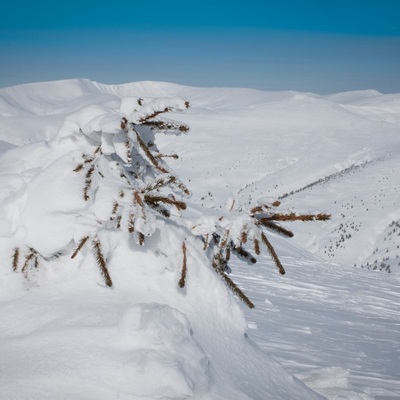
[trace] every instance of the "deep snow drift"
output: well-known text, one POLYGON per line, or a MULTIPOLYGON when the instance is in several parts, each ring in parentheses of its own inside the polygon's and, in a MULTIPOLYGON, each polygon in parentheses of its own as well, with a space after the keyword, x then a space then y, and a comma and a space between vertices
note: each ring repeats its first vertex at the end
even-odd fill
POLYGON ((400 398, 399 234, 399 155, 400 95, 382 95, 374 91, 353 92, 327 96, 293 92, 266 92, 242 89, 199 89, 164 83, 142 82, 111 87, 81 79, 19 86, 0 90, 0 246, 2 250, 0 320, 0 384, 3 399, 93 398, 298 399, 321 398, 288 373, 294 374, 317 392, 331 399, 400 398), (331 212, 331 222, 291 225, 296 236, 290 240, 271 237, 289 273, 281 278, 265 256, 255 266, 235 265, 233 275, 257 306, 252 311, 239 304, 212 269, 194 238, 188 239, 188 284, 183 290, 177 286, 182 262, 181 245, 188 228, 158 220, 155 233, 142 248, 118 231, 101 237, 109 255, 109 267, 114 283, 113 289, 105 287, 89 250, 83 250, 74 261, 65 255, 42 264, 28 280, 12 271, 12 251, 21 244, 38 249, 46 257, 80 239, 96 222, 103 209, 86 208, 82 199, 82 183, 73 171, 84 147, 73 131, 110 131, 124 112, 131 96, 149 98, 187 98, 193 106, 177 118, 192 127, 190 133, 181 137, 159 136, 156 143, 164 153, 179 153, 180 159, 169 163, 193 193, 188 217, 200 216, 202 204, 217 211, 224 208, 229 198, 246 205, 259 198, 280 199, 287 211, 331 212))

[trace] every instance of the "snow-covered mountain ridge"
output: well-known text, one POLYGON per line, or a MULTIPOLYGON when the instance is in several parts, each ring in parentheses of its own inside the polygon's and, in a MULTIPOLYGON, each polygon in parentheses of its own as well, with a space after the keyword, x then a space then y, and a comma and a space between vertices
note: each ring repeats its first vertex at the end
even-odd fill
MULTIPOLYGON (((118 392, 121 398, 278 399, 318 398, 250 344, 246 336, 251 336, 289 370, 328 398, 396 398, 400 391, 395 382, 399 374, 395 357, 399 350, 395 339, 398 328, 398 287, 400 255, 399 162, 400 95, 383 95, 373 90, 324 96, 294 92, 265 92, 249 89, 195 88, 166 83, 140 82, 123 85, 103 85, 85 79, 24 85, 0 90, 0 120, 1 248, 6 255, 1 274, 3 299, 0 317, 4 329, 0 343, 4 357, 2 368, 12 367, 1 382, 6 398, 45 398, 37 381, 48 375, 58 384, 48 386, 50 399, 66 391, 70 398, 108 398, 118 392), (180 137, 160 136, 156 140, 163 153, 178 153, 181 159, 170 162, 179 177, 193 192, 192 201, 219 211, 232 198, 245 205, 258 199, 279 200, 288 211, 332 213, 331 222, 290 225, 296 236, 292 239, 272 238, 289 267, 289 280, 281 281, 265 257, 256 268, 235 275, 256 301, 256 314, 247 313, 249 332, 237 304, 209 269, 190 270, 190 264, 206 265, 200 252, 189 254, 190 284, 182 294, 176 287, 179 265, 180 231, 170 237, 168 228, 160 224, 157 239, 166 253, 157 255, 134 247, 134 270, 125 265, 133 246, 121 235, 110 236, 108 247, 114 249, 111 264, 116 290, 93 286, 93 260, 84 255, 77 262, 60 258, 53 266, 37 273, 39 287, 24 291, 22 278, 11 271, 12 240, 24 240, 54 250, 63 234, 68 242, 77 224, 88 224, 73 217, 81 205, 70 201, 77 189, 72 172, 80 147, 67 136, 74 129, 104 129, 97 118, 105 112, 116 113, 125 97, 186 98, 192 106, 178 117, 192 128, 189 134, 180 137), (323 347, 343 313, 334 291, 340 287, 351 305, 346 317, 350 326, 364 301, 377 322, 371 322, 371 341, 379 336, 380 325, 385 327, 382 344, 388 354, 391 373, 381 365, 375 377, 382 383, 372 383, 373 367, 364 372, 362 355, 355 367, 323 347), (314 281, 303 327, 285 330, 285 322, 299 324, 295 310, 303 308, 308 296, 299 295, 285 312, 285 289, 302 293, 301 279, 306 289, 314 281), (101 382, 110 373, 114 382, 99 386, 99 380, 86 373, 87 395, 79 394, 84 386, 79 376, 101 363, 103 367, 96 370, 101 382), (324 301, 332 314, 323 331, 314 317, 319 302, 324 301), (375 310, 365 290, 369 279, 379 279, 375 295, 379 305, 375 310), (48 364, 36 376, 32 368, 41 353, 56 367, 51 371, 48 364), (76 340, 81 340, 75 362, 64 358, 76 340), (278 341, 279 331, 261 325, 266 318, 285 331, 278 341), (298 355, 292 358, 287 346, 298 339, 298 355), (321 347, 312 355, 305 334, 321 347), (347 287, 340 268, 357 283, 347 287), (83 308, 85 293, 93 299, 83 308), (29 360, 23 369, 19 359, 25 356, 29 360), (88 331, 94 335, 95 345, 87 338, 88 331), (359 366, 358 380, 350 378, 359 366), (382 272, 360 270, 359 265, 382 272), (100 347, 106 340, 111 345, 104 350, 100 347), (55 301, 46 305, 46 296, 55 301), (69 297, 77 300, 67 306, 69 297), (206 287, 212 295, 204 297, 206 287), (12 397, 17 387, 20 395, 12 397), (330 267, 331 262, 344 266, 330 267), (318 279, 318 266, 323 269, 318 279), (301 275, 295 265, 301 265, 301 275), (70 389, 78 383, 76 392, 70 389)), ((352 336, 367 328, 365 318, 355 319, 352 336)), ((356 343, 341 326, 343 346, 356 343)))
POLYGON ((250 89, 192 88, 168 83, 142 82, 119 85, 105 85, 85 80, 72 80, 18 86, 1 90, 1 126, 0 137, 3 149, 40 140, 52 140, 65 116, 86 105, 93 104, 116 108, 121 98, 130 95, 157 97, 181 97, 190 99, 192 108, 182 115, 182 120, 191 127, 191 134, 179 140, 159 136, 162 149, 177 151, 181 158, 171 164, 180 176, 190 182, 195 198, 205 204, 220 208, 230 196, 244 201, 267 196, 273 199, 284 197, 284 204, 289 208, 329 211, 333 216, 332 221, 320 228, 306 226, 299 227, 294 239, 320 257, 339 263, 398 271, 400 237, 395 226, 400 217, 398 204, 400 180, 397 175, 400 150, 399 133, 400 95, 384 95, 372 90, 321 96, 309 93, 285 92, 264 92, 250 89), (13 134, 15 126, 19 126, 19 135, 13 134))

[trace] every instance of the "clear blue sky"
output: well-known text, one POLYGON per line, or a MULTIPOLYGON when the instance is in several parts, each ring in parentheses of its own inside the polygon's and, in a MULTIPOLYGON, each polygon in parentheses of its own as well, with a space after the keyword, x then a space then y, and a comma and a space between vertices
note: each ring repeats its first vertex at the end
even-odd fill
POLYGON ((161 80, 196 86, 217 86, 250 87, 268 90, 296 90, 323 93, 373 88, 385 93, 400 92, 400 0, 240 0, 220 1, 170 0, 58 1, 42 0, 34 1, 11 0, 1 5, 0 24, 0 87, 30 82, 74 78, 86 78, 105 83, 123 83, 141 80, 161 80))

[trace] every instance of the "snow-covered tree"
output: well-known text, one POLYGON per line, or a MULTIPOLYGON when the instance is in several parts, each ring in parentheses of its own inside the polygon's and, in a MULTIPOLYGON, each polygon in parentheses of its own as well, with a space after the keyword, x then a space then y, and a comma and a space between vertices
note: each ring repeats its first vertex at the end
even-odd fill
MULTIPOLYGON (((291 238, 293 233, 280 225, 280 222, 326 220, 330 217, 326 214, 301 214, 278 212, 279 202, 261 201, 247 209, 231 200, 225 211, 218 213, 210 209, 203 209, 204 214, 195 222, 186 219, 184 212, 191 192, 166 163, 167 158, 179 158, 176 154, 161 154, 156 144, 156 138, 159 133, 179 135, 189 133, 188 125, 166 118, 170 112, 187 110, 191 104, 186 100, 163 98, 153 99, 129 98, 124 101, 122 113, 110 115, 110 122, 118 120, 118 126, 111 122, 110 129, 93 130, 80 129, 73 133, 83 144, 84 151, 71 172, 80 183, 82 200, 90 205, 91 214, 84 210, 79 217, 92 219, 88 229, 82 233, 80 238, 72 237, 68 248, 60 248, 50 256, 41 254, 38 250, 28 245, 15 247, 12 260, 13 270, 22 272, 27 279, 42 263, 67 254, 74 259, 86 245, 90 247, 107 286, 113 285, 107 262, 111 254, 105 254, 102 243, 102 237, 117 230, 125 231, 134 242, 141 246, 146 245, 146 240, 156 232, 158 219, 171 219, 180 226, 186 236, 194 236, 198 247, 202 247, 209 257, 210 265, 236 295, 250 307, 255 306, 229 276, 229 262, 231 254, 250 264, 256 263, 256 256, 260 254, 262 246, 266 248, 281 274, 286 273, 268 237, 269 230, 291 238)), ((187 269, 197 267, 187 265, 187 245, 184 238, 181 248, 176 249, 177 254, 182 254, 181 278, 177 283, 182 289, 186 284, 187 269)))

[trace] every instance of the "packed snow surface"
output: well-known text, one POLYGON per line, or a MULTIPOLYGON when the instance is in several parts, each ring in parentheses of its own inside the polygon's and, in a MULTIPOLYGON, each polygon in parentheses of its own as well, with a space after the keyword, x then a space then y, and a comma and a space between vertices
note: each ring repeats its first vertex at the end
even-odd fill
POLYGON ((265 92, 247 89, 196 88, 156 82, 140 82, 123 85, 105 85, 85 80, 73 80, 16 86, 0 90, 0 246, 3 256, 0 272, 0 384, 1 399, 262 399, 400 399, 400 95, 383 95, 373 90, 321 96, 310 93, 288 92, 265 92), (82 182, 73 171, 85 147, 77 132, 109 132, 101 147, 104 152, 120 143, 112 135, 118 131, 122 114, 132 118, 131 104, 135 98, 157 99, 159 108, 175 99, 188 99, 192 108, 173 116, 192 128, 186 136, 157 136, 158 147, 166 154, 177 153, 181 158, 168 162, 193 193, 185 216, 207 223, 201 207, 210 207, 215 215, 233 201, 244 206, 261 199, 269 202, 279 199, 287 212, 327 212, 333 215, 330 221, 284 225, 295 233, 293 240, 270 235, 287 273, 281 277, 266 253, 252 266, 233 261, 231 275, 255 304, 256 309, 248 309, 230 293, 213 269, 195 238, 187 235, 187 226, 157 219, 152 226, 153 234, 144 247, 131 242, 121 231, 99 235, 107 254, 114 287, 106 288, 89 248, 84 248, 73 261, 69 255, 53 257, 60 248, 70 252, 85 233, 95 231, 113 205, 106 187, 99 187, 97 205, 87 206, 82 198, 82 182), (47 261, 27 280, 12 268, 13 249, 23 244, 40 252, 47 261), (184 289, 178 287, 182 257, 182 241, 187 239, 187 282, 184 289))

